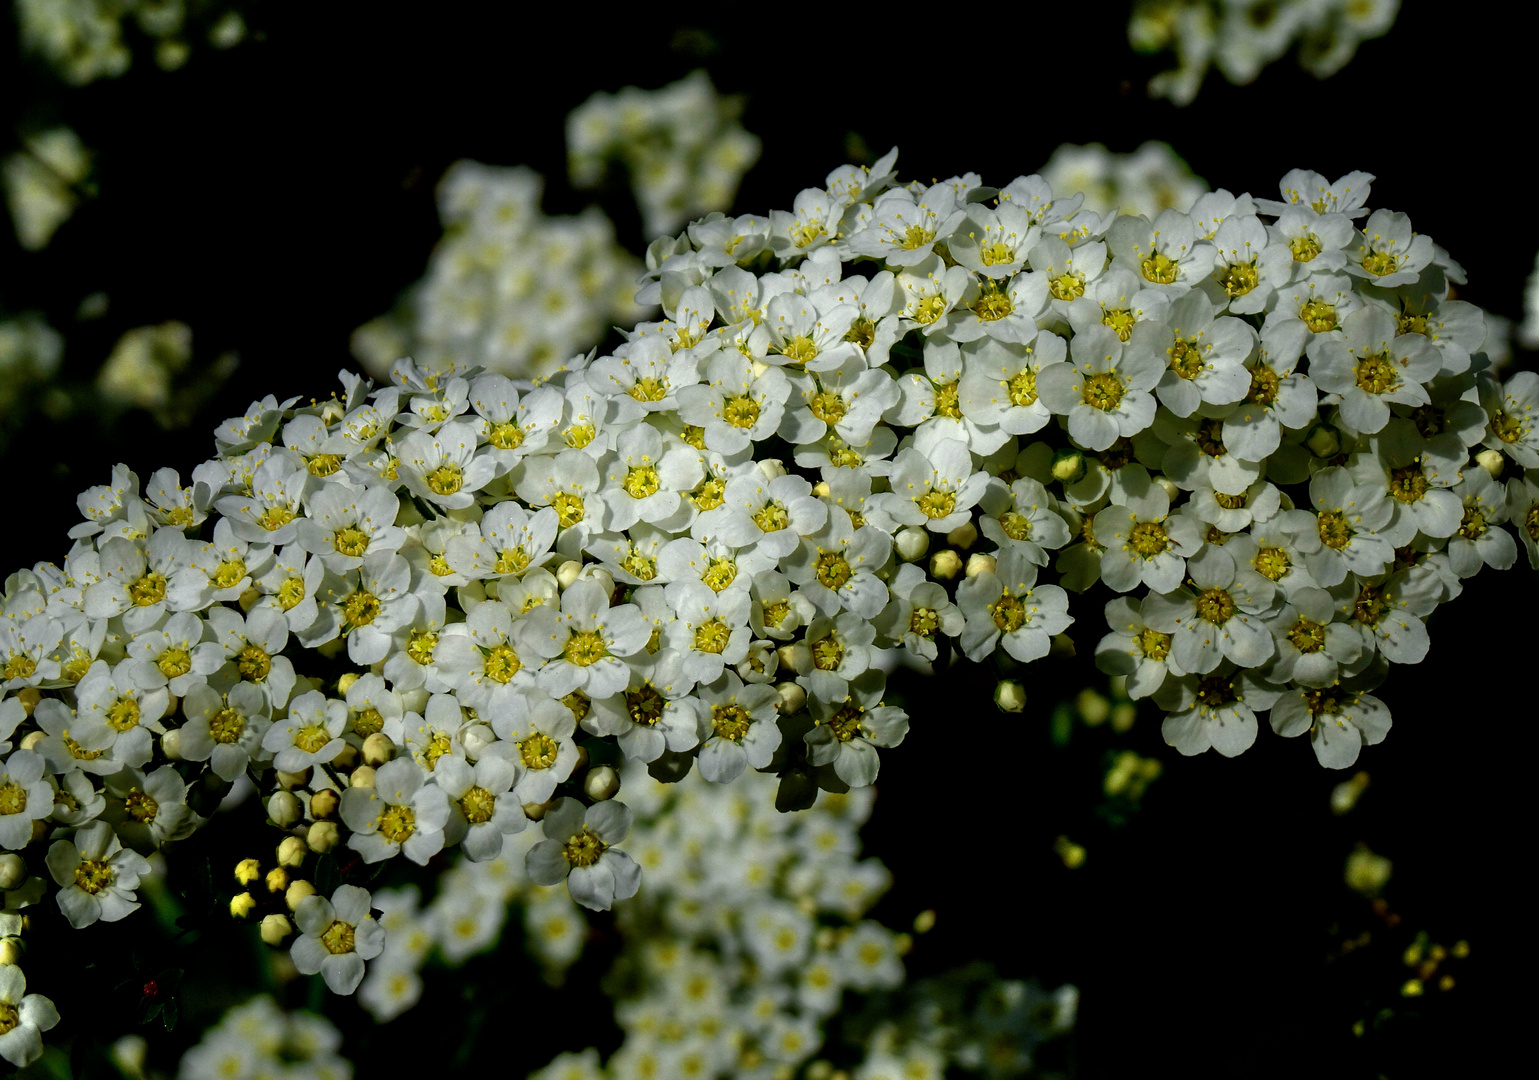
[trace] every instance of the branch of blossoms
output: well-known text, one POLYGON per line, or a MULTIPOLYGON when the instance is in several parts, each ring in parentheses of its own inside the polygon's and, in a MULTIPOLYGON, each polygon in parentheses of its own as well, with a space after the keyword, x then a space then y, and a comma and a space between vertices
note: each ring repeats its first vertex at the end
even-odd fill
POLYGON ((726 783, 752 768, 780 775, 779 807, 873 782, 910 718, 886 701, 880 651, 1037 661, 1072 622, 1068 596, 1101 581, 1114 592, 1100 662, 1166 711, 1164 738, 1183 753, 1244 751, 1265 713, 1282 736, 1307 734, 1321 763, 1342 768, 1390 728, 1377 685, 1427 650, 1425 618, 1482 567, 1514 563, 1513 519, 1533 560, 1539 531, 1539 375, 1491 376, 1479 310, 1450 296, 1464 271, 1402 214, 1367 208, 1371 177, 1289 173, 1277 201, 1218 191, 1151 219, 1089 212, 1033 175, 994 189, 970 173, 928 185, 895 181, 895 151, 871 169, 842 168, 768 217, 709 217, 652 246, 640 302, 661 304, 666 319, 637 326, 611 355, 576 357, 552 377, 521 383, 471 367, 396 364, 387 387, 344 374, 342 394, 306 405, 268 397, 215 431, 217 454, 183 479, 165 468, 143 485, 125 466, 83 496, 66 561, 13 573, 0 596, 0 820, 32 902, 56 904, 76 928, 132 913, 143 854, 192 830, 242 774, 254 783, 283 838, 264 896, 236 896, 237 915, 274 904, 263 933, 282 941, 299 921, 296 961, 349 993, 380 945, 366 887, 372 867, 399 856, 424 865, 446 846, 489 860, 534 819, 546 835, 529 853, 531 876, 600 909, 636 891, 634 865, 617 846, 630 823, 608 762, 630 758, 663 777, 726 783))

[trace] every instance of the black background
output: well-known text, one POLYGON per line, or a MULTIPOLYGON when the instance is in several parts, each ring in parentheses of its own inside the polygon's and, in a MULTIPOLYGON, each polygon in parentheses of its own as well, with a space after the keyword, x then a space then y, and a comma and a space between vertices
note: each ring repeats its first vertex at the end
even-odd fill
MULTIPOLYGON (((1268 197, 1289 167, 1376 174, 1371 205, 1405 211, 1468 269, 1461 297, 1515 320, 1539 240, 1526 136, 1534 96, 1522 87, 1533 29, 1434 4, 1409 5, 1388 37, 1365 43, 1344 73, 1319 83, 1285 60, 1242 89, 1211 75, 1192 108, 1144 99, 1141 86, 1160 64, 1130 54, 1122 5, 911 10, 764 8, 729 24, 496 5, 263 5, 247 8, 253 37, 226 54, 198 46, 185 70, 160 73, 142 50, 128 75, 68 92, 31 64, 0 66, 7 126, 69 123, 96 154, 92 197, 38 255, 0 237, 0 312, 40 311, 68 337, 65 378, 87 379, 126 328, 176 318, 191 324, 199 361, 233 350, 240 370, 190 430, 162 433, 146 415, 33 417, 5 432, 6 567, 64 557, 76 494, 123 460, 145 478, 163 464, 189 470, 212 453, 211 427, 262 394, 325 396, 349 360, 348 335, 420 275, 439 233, 432 185, 455 159, 530 165, 547 175, 547 212, 574 212, 587 200, 564 186, 563 118, 594 91, 661 86, 704 64, 720 90, 748 95, 743 123, 765 143, 736 209, 781 208, 864 145, 873 157, 898 144, 902 178, 977 172, 996 185, 1039 167, 1059 143, 1099 141, 1126 152, 1148 139, 1168 140, 1211 185, 1268 197), (99 290, 111 297, 104 319, 76 323, 78 301, 99 290)), ((1241 759, 1182 758, 1162 745, 1151 713, 1126 737, 1081 730, 1063 751, 1047 740, 1049 706, 1079 685, 1101 621, 1095 596, 1076 605, 1080 661, 1044 660, 1025 675, 1032 707, 1013 718, 992 711, 988 674, 964 668, 908 690, 913 729, 904 747, 885 753, 877 813, 867 836, 899 881, 881 911, 894 926, 933 906, 941 918, 910 959, 919 973, 982 956, 1010 975, 1076 983, 1083 993, 1079 1029, 1062 1062, 1091 1077, 1178 1068, 1184 1075, 1420 1075, 1442 1064, 1488 1060, 1515 1037, 1501 1005, 1529 962, 1525 888, 1534 691, 1527 686, 1538 588, 1523 558, 1509 574, 1484 573, 1432 621, 1433 651, 1423 665, 1398 671, 1383 692, 1397 721, 1387 741, 1361 757, 1374 779, 1357 812, 1338 820, 1326 804, 1339 775, 1319 769, 1305 741, 1263 736, 1241 759), (1127 824, 1112 828, 1096 811, 1103 754, 1124 745, 1161 758, 1167 769, 1127 824), (1474 948, 1452 992, 1405 1003, 1398 954, 1415 928, 1474 948), (1395 860, 1387 900, 1404 921, 1393 930, 1341 885, 1341 865, 1357 840, 1395 860), (1062 832, 1088 846, 1084 867, 1065 870, 1050 844, 1062 832), (1389 1005, 1397 1014, 1375 1034, 1354 1039, 1350 1024, 1389 1005), (1374 947, 1335 961, 1341 939, 1370 927, 1374 947)), ((644 244, 636 212, 616 197, 605 203, 632 251, 644 244)))

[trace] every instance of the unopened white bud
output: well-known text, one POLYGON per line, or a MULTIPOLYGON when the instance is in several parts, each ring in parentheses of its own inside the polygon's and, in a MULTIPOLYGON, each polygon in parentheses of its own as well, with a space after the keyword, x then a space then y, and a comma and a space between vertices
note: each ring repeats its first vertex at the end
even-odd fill
POLYGON ((995 572, 997 565, 997 560, 994 555, 986 553, 974 553, 968 557, 965 567, 965 577, 974 578, 986 572, 995 572))
POLYGON ((1333 427, 1326 424, 1316 424, 1309 432, 1304 441, 1307 448, 1318 458, 1332 458, 1341 452, 1340 433, 1333 427))
POLYGON ((161 750, 165 757, 174 761, 183 759, 180 753, 181 729, 173 728, 161 734, 160 741, 161 750))
POLYGON ((338 827, 334 822, 326 821, 317 821, 310 826, 306 835, 306 844, 310 850, 319 853, 325 853, 330 851, 339 843, 340 836, 338 827))
POLYGON ((424 714, 430 694, 425 687, 418 687, 413 689, 399 692, 402 709, 407 712, 414 712, 420 715, 424 714))
POLYGON ((780 666, 800 674, 805 674, 810 669, 812 662, 812 656, 810 648, 804 642, 795 642, 780 646, 777 650, 777 659, 780 666))
POLYGON ((589 568, 587 576, 600 585, 606 597, 610 596, 614 593, 616 585, 612 575, 607 570, 594 566, 589 568))
POLYGON ((777 708, 781 714, 790 716, 798 712, 805 706, 807 698, 806 689, 794 682, 782 682, 775 686, 778 698, 777 708))
POLYGON ((899 557, 906 562, 913 562, 923 558, 927 554, 930 544, 928 529, 910 526, 899 530, 894 537, 894 546, 899 557))
POLYGON ((948 548, 935 553, 930 559, 930 576, 941 581, 950 581, 963 571, 963 561, 957 552, 948 548))
POLYGON ((758 466, 761 472, 767 480, 773 480, 788 473, 786 467, 782 459, 769 458, 758 461, 758 466))
POLYGON ((301 902, 308 897, 316 894, 316 889, 311 882, 302 879, 291 882, 284 894, 285 903, 290 911, 295 911, 301 902))
POLYGON ((1176 483, 1167 476, 1161 474, 1154 478, 1155 481, 1166 494, 1169 500, 1173 502, 1179 497, 1180 490, 1176 483))
POLYGON ((963 551, 971 547, 977 540, 979 534, 975 524, 970 520, 949 531, 946 537, 948 543, 952 546, 963 551))
POLYGON ((279 771, 275 772, 275 779, 282 788, 290 791, 296 788, 305 786, 308 782, 310 775, 310 770, 308 767, 297 772, 287 772, 279 771))
POLYGON ((490 727, 484 724, 471 724, 461 733, 460 741, 468 759, 475 761, 492 746, 499 741, 490 727))
POLYGON ((280 867, 296 868, 302 865, 308 852, 305 842, 298 837, 291 836, 285 838, 278 846, 276 856, 280 867))
POLYGON ((349 777, 349 788, 374 788, 376 771, 372 766, 363 765, 354 769, 349 777))
POLYGON ((39 743, 44 739, 48 737, 46 732, 39 730, 28 733, 21 741, 20 748, 25 750, 34 751, 39 743))
POLYGON ((26 878, 27 874, 27 868, 24 860, 14 852, 7 852, 0 856, 0 890, 10 891, 19 887, 26 878))
POLYGON ((292 934, 292 926, 288 917, 280 913, 275 913, 265 916, 260 925, 260 936, 267 945, 275 947, 279 946, 292 934))
POLYGON ((1063 484, 1071 484, 1085 476, 1086 466, 1084 454, 1076 448, 1062 448, 1054 454, 1050 469, 1053 479, 1063 484))
POLYGON ((381 731, 370 734, 364 741, 362 749, 363 764, 377 768, 395 758, 396 746, 389 736, 381 731))
POLYGON ((1487 449, 1475 454, 1475 460, 1494 479, 1499 479, 1504 469, 1504 457, 1499 451, 1492 449, 1487 449))
POLYGON ((270 818, 279 828, 287 828, 297 823, 303 815, 303 808, 298 798, 291 791, 283 790, 274 793, 268 800, 267 809, 270 818))
POLYGON ((575 560, 568 560, 559 565, 555 574, 559 587, 564 590, 571 586, 581 575, 583 563, 575 560))
POLYGON ((15 936, 9 936, 0 941, 0 965, 20 966, 25 957, 26 947, 22 938, 15 936))
POLYGON ((584 780, 583 789, 587 797, 596 802, 604 801, 612 798, 620 791, 620 777, 616 770, 609 766, 600 766, 589 770, 584 780))
POLYGON ((1026 708, 1027 696, 1023 687, 1019 682, 1012 680, 1002 680, 997 683, 994 695, 994 702, 1001 711, 1008 713, 1020 713, 1026 708))

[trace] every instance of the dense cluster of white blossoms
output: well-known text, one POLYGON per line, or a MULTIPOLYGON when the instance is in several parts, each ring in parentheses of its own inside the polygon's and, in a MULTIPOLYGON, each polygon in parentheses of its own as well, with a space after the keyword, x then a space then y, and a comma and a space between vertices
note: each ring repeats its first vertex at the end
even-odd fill
MULTIPOLYGON (((206 1031, 200 1041, 183 1055, 176 1074, 177 1080, 327 1080, 350 1080, 353 1074, 352 1064, 339 1053, 343 1036, 326 1017, 302 1011, 286 1012, 269 997, 258 996, 228 1011, 218 1024, 206 1031)), ((145 1076, 141 1063, 135 1063, 135 1073, 145 1076)))
POLYGON ((439 212, 446 230, 425 274, 394 311, 360 327, 354 334, 351 351, 375 377, 387 377, 395 359, 410 354, 429 371, 473 364, 509 375, 543 375, 601 340, 612 324, 631 325, 649 311, 634 301, 636 276, 643 271, 640 262, 617 244, 612 223, 597 207, 573 217, 547 216, 540 209, 543 178, 525 167, 500 168, 462 160, 447 171, 438 189, 439 212))
POLYGON ((1361 42, 1387 33, 1399 11, 1400 0, 1136 0, 1128 30, 1130 41, 1137 51, 1148 53, 1176 52, 1177 68, 1151 79, 1149 94, 1168 98, 1178 105, 1188 105, 1195 97, 1211 63, 1232 83, 1241 86, 1254 80, 1263 68, 1297 45, 1299 64, 1317 78, 1327 78, 1349 63, 1361 42))
POLYGON ((615 94, 597 93, 567 117, 566 127, 569 175, 577 187, 594 187, 612 165, 624 166, 641 213, 644 230, 649 237, 674 232, 692 219, 732 206, 741 178, 759 157, 761 141, 737 123, 742 104, 740 98, 719 96, 705 71, 699 69, 683 79, 653 92, 630 86, 615 94))
POLYGON ((130 66, 134 55, 124 37, 124 22, 131 20, 138 32, 155 40, 154 62, 165 71, 180 68, 190 55, 192 36, 203 36, 212 47, 225 50, 244 39, 247 27, 238 10, 221 0, 15 0, 15 14, 23 50, 43 59, 67 83, 78 86, 123 74, 130 66))
POLYGON ((1186 212, 1199 197, 1210 190, 1169 144, 1149 140, 1132 153, 1116 153, 1097 143, 1085 145, 1063 144, 1057 148, 1038 172, 1054 191, 1080 193, 1084 200, 1080 209, 1103 215, 1109 213, 1153 218, 1167 208, 1186 212))
MULTIPOLYGON (((1539 531, 1539 375, 1523 371, 1501 385, 1487 372, 1479 310, 1448 296, 1463 270, 1402 214, 1366 208, 1370 177, 1289 173, 1277 201, 1217 191, 1154 218, 1094 214, 1032 175, 995 190, 970 173, 929 184, 895 182, 892 153, 870 170, 845 166, 770 215, 711 216, 652 246, 642 303, 660 303, 667 319, 638 326, 612 354, 579 356, 547 379, 521 384, 471 366, 397 363, 386 387, 344 374, 342 395, 306 405, 267 397, 216 431, 217 456, 183 477, 164 468, 143 484, 125 467, 85 494, 67 558, 10 575, 0 596, 0 841, 48 876, 35 891, 78 927, 132 912, 145 852, 195 826, 190 796, 250 773, 297 858, 342 846, 367 863, 400 856, 421 864, 448 844, 484 861, 538 817, 545 837, 527 855, 530 876, 598 909, 636 893, 640 868, 618 846, 630 821, 608 769, 589 767, 590 742, 677 778, 694 766, 712 783, 772 769, 790 786, 866 787, 910 720, 885 700, 879 649, 904 649, 921 661, 1043 658, 1071 621, 1067 595, 1101 581, 1115 593, 1098 659, 1165 710, 1164 738, 1184 754, 1249 748, 1264 712, 1281 735, 1308 734, 1321 763, 1341 768, 1388 730, 1388 709, 1371 693, 1392 663, 1417 663, 1428 648, 1424 619, 1482 567, 1515 561, 1509 514, 1534 559, 1539 531), (1504 459, 1526 471, 1499 485, 1504 459)), ((350 990, 385 944, 361 889, 320 896, 301 878, 286 893, 303 936, 295 962, 350 990)))

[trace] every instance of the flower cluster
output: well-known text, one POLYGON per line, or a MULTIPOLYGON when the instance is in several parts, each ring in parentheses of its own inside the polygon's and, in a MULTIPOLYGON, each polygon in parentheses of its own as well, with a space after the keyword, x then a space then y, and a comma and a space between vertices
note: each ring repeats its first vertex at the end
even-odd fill
POLYGON ((686 78, 653 92, 629 86, 616 94, 596 93, 566 119, 569 172, 577 187, 595 187, 612 164, 622 165, 641 210, 644 231, 650 237, 676 231, 691 219, 732 205, 741 178, 760 156, 760 140, 737 123, 742 101, 718 95, 705 71, 696 71, 686 78))
POLYGON ((63 336, 35 313, 0 320, 0 417, 7 417, 23 406, 30 392, 44 385, 59 368, 64 346, 63 336))
POLYGON ((1399 0, 1241 0, 1137 0, 1128 28, 1129 40, 1137 51, 1148 53, 1176 52, 1178 67, 1151 79, 1149 93, 1186 106, 1194 99, 1210 64, 1215 64, 1232 84, 1243 85, 1255 80, 1261 70, 1297 45, 1300 65, 1317 78, 1327 78, 1351 61, 1360 42, 1386 34, 1399 11, 1399 0))
POLYGON ((7 156, 0 165, 0 179, 19 243, 27 251, 37 251, 46 246, 56 230, 72 215, 79 202, 76 187, 86 179, 91 167, 91 156, 73 129, 60 126, 23 138, 23 148, 7 156))
POLYGON ((1083 195, 1082 209, 1101 214, 1116 213, 1153 218, 1165 209, 1189 210, 1196 199, 1210 190, 1169 144, 1150 140, 1131 153, 1115 153, 1100 144, 1058 146, 1039 173, 1056 192, 1076 192, 1083 195))
POLYGON ((353 1066, 338 1052, 342 1041, 340 1032, 324 1016, 303 1012, 284 1012, 270 997, 256 997, 228 1011, 217 1025, 205 1032, 201 1040, 183 1055, 177 1073, 178 1080, 226 1080, 233 1077, 304 1077, 316 1080, 350 1080, 353 1066))
POLYGON ((616 243, 612 223, 595 207, 575 217, 549 217, 539 209, 543 180, 527 167, 499 168, 463 160, 450 168, 438 187, 439 211, 447 233, 434 252, 426 275, 411 290, 398 309, 359 328, 352 342, 353 353, 375 376, 387 376, 393 360, 410 352, 427 369, 473 364, 509 374, 544 374, 601 339, 611 324, 629 325, 648 311, 632 300, 640 264, 616 243))
MULTIPOLYGON (((1033 175, 993 189, 972 173, 929 184, 895 182, 893 153, 869 170, 846 166, 769 216, 708 217, 651 247, 641 302, 661 304, 666 319, 637 326, 611 354, 578 356, 548 378, 523 384, 455 361, 430 369, 402 359, 379 389, 344 373, 342 395, 317 403, 264 399, 216 430, 217 456, 183 478, 164 468, 143 485, 126 467, 83 495, 68 557, 10 575, 0 596, 0 843, 46 851, 53 900, 76 927, 129 914, 144 852, 187 833, 232 780, 249 773, 292 849, 290 868, 337 847, 370 864, 398 857, 422 864, 447 845, 490 861, 536 817, 545 836, 526 856, 529 875, 599 909, 636 892, 637 864, 616 847, 630 825, 605 757, 723 784, 752 769, 780 774, 780 806, 808 805, 817 788, 867 787, 909 717, 885 701, 884 648, 944 670, 948 658, 1040 660, 1071 622, 1067 594, 1101 582, 1114 592, 1099 660, 1167 711, 1165 739, 1184 753, 1245 750, 1265 709, 1282 735, 1309 733, 1322 763, 1340 768, 1388 730, 1388 710, 1371 692, 1392 663, 1417 663, 1427 651, 1425 617, 1482 567, 1512 564, 1511 513, 1533 557, 1539 534, 1539 374, 1498 383, 1487 370, 1479 310, 1448 296, 1463 270, 1402 214, 1366 208, 1370 177, 1289 173, 1277 201, 1218 191, 1150 218, 1089 212, 1033 175), (1532 473, 1498 485, 1504 459, 1532 473)), ((284 900, 330 958, 374 949, 366 901, 291 881, 284 900)))
POLYGON ((131 65, 133 54, 124 39, 124 22, 131 19, 138 32, 155 41, 155 62, 162 70, 174 70, 184 65, 192 49, 188 39, 201 34, 216 49, 232 48, 246 36, 246 24, 238 11, 221 0, 15 0, 16 15, 23 49, 45 60, 65 82, 77 86, 123 74, 131 65))

